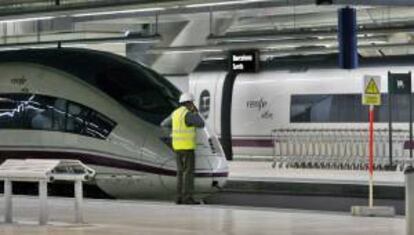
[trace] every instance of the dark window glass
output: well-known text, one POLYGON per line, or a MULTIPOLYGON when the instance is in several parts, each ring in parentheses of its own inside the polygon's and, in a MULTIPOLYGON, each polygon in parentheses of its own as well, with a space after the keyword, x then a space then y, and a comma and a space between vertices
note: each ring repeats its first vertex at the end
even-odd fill
MULTIPOLYGON (((340 94, 316 95, 294 95, 291 97, 290 114, 290 121, 294 123, 351 123, 368 122, 368 106, 362 105, 361 96, 360 94, 340 94)), ((405 95, 392 95, 392 117, 394 122, 409 122, 409 96, 405 95)), ((381 95, 382 105, 375 108, 375 122, 388 122, 388 113, 389 103, 387 94, 381 95)))
POLYGON ((67 116, 66 131, 76 133, 84 134, 84 130, 86 125, 86 120, 88 115, 90 111, 91 110, 83 107, 83 106, 70 102, 68 102, 67 107, 67 116))
POLYGON ((86 124, 85 126, 84 133, 85 135, 97 138, 106 138, 110 133, 115 125, 115 123, 111 120, 105 116, 101 114, 94 111, 92 111, 86 120, 86 124))
POLYGON ((21 97, 1 96, 0 99, 0 127, 17 128, 27 126, 27 124, 23 123, 24 117, 24 113, 25 106, 23 102, 24 100, 28 100, 30 96, 26 95, 22 95, 21 97))
POLYGON ((133 70, 110 68, 96 78, 98 87, 121 103, 137 116, 153 124, 158 125, 164 119, 178 106, 176 90, 171 88, 168 83, 163 82, 164 79, 154 72, 146 68, 142 67, 140 72, 133 70))
POLYGON ((62 49, 23 50, 8 52, 2 52, 0 55, 0 62, 24 62, 38 64, 56 69, 72 75, 77 78, 82 80, 102 91, 130 110, 136 116, 144 120, 157 125, 164 119, 172 113, 174 109, 178 107, 178 100, 181 92, 162 76, 145 66, 123 57, 104 52, 70 48, 60 48, 62 49))
POLYGON ((18 94, 0 94, 0 129, 27 129, 46 130, 68 132, 103 139, 107 137, 117 124, 105 116, 85 106, 69 101, 63 99, 40 95, 18 94))

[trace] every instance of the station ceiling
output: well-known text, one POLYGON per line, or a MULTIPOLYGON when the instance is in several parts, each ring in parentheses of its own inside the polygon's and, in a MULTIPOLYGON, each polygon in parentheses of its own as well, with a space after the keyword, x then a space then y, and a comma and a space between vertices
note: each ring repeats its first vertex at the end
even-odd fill
POLYGON ((256 48, 261 50, 263 59, 282 56, 333 53, 337 51, 336 29, 338 8, 352 4, 357 10, 359 33, 359 53, 366 57, 414 54, 414 1, 406 0, 328 0, 320 2, 333 4, 315 5, 316 0, 139 0, 1 0, 0 5, 0 49, 8 49, 12 47, 39 47, 55 45, 57 41, 62 41, 63 46, 85 46, 131 56, 143 61, 163 73, 189 73, 202 60, 224 59, 228 50, 237 49, 256 48))

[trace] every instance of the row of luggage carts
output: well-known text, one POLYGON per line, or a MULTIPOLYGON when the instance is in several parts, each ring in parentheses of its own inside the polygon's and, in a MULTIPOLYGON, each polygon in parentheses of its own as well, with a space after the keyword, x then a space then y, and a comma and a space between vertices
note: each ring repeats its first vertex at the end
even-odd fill
MULTIPOLYGON (((337 169, 362 170, 368 169, 368 157, 369 151, 368 147, 369 133, 368 129, 277 129, 272 132, 274 143, 274 157, 272 165, 275 168, 296 168, 337 169)), ((410 139, 408 130, 393 130, 393 164, 391 165, 389 159, 389 136, 388 129, 376 129, 374 132, 374 168, 377 170, 386 170, 390 169, 403 170, 405 166, 409 161, 409 151, 404 148, 405 142, 410 139)))

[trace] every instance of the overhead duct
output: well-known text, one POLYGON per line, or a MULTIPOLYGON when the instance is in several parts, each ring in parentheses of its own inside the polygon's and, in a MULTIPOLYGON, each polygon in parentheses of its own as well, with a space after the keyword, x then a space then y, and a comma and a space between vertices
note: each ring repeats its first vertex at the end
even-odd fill
POLYGON ((29 42, 17 43, 10 43, 0 44, 0 49, 3 50, 14 49, 42 47, 52 47, 60 45, 72 45, 87 44, 110 43, 158 43, 162 39, 160 35, 150 35, 150 36, 130 34, 122 37, 111 37, 93 38, 71 39, 56 40, 42 41, 29 42))
MULTIPOLYGON (((219 11, 231 11, 245 9, 263 8, 291 6, 291 2, 284 0, 228 0, 224 1, 212 0, 165 0, 161 1, 145 0, 138 1, 136 0, 124 0, 121 2, 117 2, 105 0, 97 0, 93 1, 61 1, 60 5, 53 5, 54 1, 49 1, 49 5, 41 7, 13 7, 12 6, 1 8, 5 11, 0 11, 1 15, 0 20, 12 20, 39 17, 60 17, 77 16, 81 20, 100 20, 110 18, 115 15, 119 18, 123 17, 128 18, 142 16, 151 16, 157 13, 162 13, 163 15, 176 14, 188 14, 204 12, 219 11)), ((295 5, 314 5, 313 0, 295 0, 295 5)))
MULTIPOLYGON (((318 47, 305 47, 297 48, 281 49, 277 49, 261 50, 260 53, 262 59, 274 57, 280 57, 298 55, 324 54, 331 53, 338 53, 339 51, 338 47, 318 47)), ((357 50, 366 50, 368 49, 373 50, 396 49, 414 49, 414 43, 395 43, 391 44, 387 44, 375 45, 370 44, 366 45, 360 45, 357 50)), ((228 53, 211 53, 203 59, 205 60, 227 60, 228 53)))
MULTIPOLYGON (((105 0, 79 1, 60 1, 60 5, 54 5, 55 1, 35 0, 17 0, 15 1, 6 0, 6 2, 0 1, 0 10, 1 15, 0 20, 16 20, 28 18, 47 17, 65 17, 78 15, 79 19, 90 20, 100 20, 110 18, 115 14, 119 18, 123 17, 128 18, 142 16, 150 16, 160 12, 164 15, 175 14, 188 14, 206 12, 232 11, 246 9, 263 9, 275 7, 287 7, 292 6, 293 1, 279 0, 227 0, 223 1, 213 0, 184 0, 166 0, 162 1, 144 0, 139 1, 135 0, 124 0, 121 2, 117 2, 105 0), (16 4, 9 4, 13 1, 16 4)), ((414 1, 408 0, 332 0, 332 4, 348 5, 389 6, 414 6, 414 1)), ((294 0, 295 7, 302 6, 308 6, 315 5, 316 0, 294 0)))
MULTIPOLYGON (((410 0, 330 0, 331 4, 348 5, 358 5, 377 6, 414 6, 414 1, 410 0)), ((326 0, 322 2, 328 3, 330 3, 326 0)), ((315 3, 317 3, 316 0, 315 3)))
POLYGON ((2 40, 4 44, 21 43, 33 43, 41 41, 51 41, 75 39, 96 38, 119 37, 125 37, 125 31, 106 31, 84 30, 78 30, 76 31, 58 31, 35 33, 31 33, 19 35, 9 35, 0 37, 0 43, 2 40))
MULTIPOLYGON (((332 28, 323 27, 315 29, 301 30, 296 29, 294 30, 284 30, 276 31, 270 30, 254 32, 246 32, 228 33, 224 35, 210 35, 207 40, 208 42, 213 44, 227 42, 240 42, 255 41, 276 40, 297 38, 314 37, 336 37, 337 33, 338 33, 337 28, 332 28)), ((365 35, 369 34, 380 35, 392 34, 396 32, 403 33, 410 33, 414 32, 414 22, 396 22, 392 24, 384 26, 378 26, 378 24, 370 25, 372 24, 362 25, 358 25, 358 35, 365 35)))
MULTIPOLYGON (((232 43, 226 43, 214 45, 187 46, 169 47, 156 47, 151 49, 146 52, 152 54, 177 53, 189 53, 212 52, 218 52, 232 50, 238 50, 248 48, 264 49, 275 48, 285 48, 292 47, 290 48, 305 46, 313 46, 317 45, 324 46, 330 46, 334 47, 337 46, 338 42, 336 38, 328 38, 324 39, 312 38, 306 39, 292 39, 284 40, 264 41, 260 41, 232 43)), ((372 37, 365 37, 360 39, 360 44, 374 43, 387 43, 387 37, 383 36, 374 36, 372 37)))

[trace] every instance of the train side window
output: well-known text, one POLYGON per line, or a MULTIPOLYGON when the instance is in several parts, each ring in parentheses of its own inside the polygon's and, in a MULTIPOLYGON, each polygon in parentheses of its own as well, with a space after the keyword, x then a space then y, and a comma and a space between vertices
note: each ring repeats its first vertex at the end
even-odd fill
POLYGON ((101 114, 94 111, 92 112, 91 112, 87 120, 85 128, 85 135, 86 135, 97 138, 106 138, 110 133, 114 127, 116 123, 101 114))
POLYGON ((68 132, 101 139, 105 139, 112 131, 117 124, 102 114, 87 107, 64 99, 41 95, 17 94, 0 94, 0 129, 29 129, 46 130, 68 132))
POLYGON ((23 103, 21 100, 22 97, 16 97, 8 95, 3 94, 1 95, 0 96, 0 128, 7 129, 15 128, 19 128, 21 125, 24 109, 23 103))
POLYGON ((67 108, 67 112, 66 131, 80 134, 84 134, 85 130, 85 128, 88 116, 91 110, 83 106, 76 104, 72 102, 68 102, 67 108))
POLYGON ((67 109, 68 101, 67 101, 63 99, 57 98, 54 103, 53 106, 53 130, 60 131, 66 131, 67 115, 67 109))
POLYGON ((31 129, 48 130, 52 129, 53 123, 53 105, 55 98, 43 96, 35 95, 31 95, 27 101, 24 101, 25 105, 25 117, 27 121, 27 127, 31 129))
MULTIPOLYGON (((291 97, 290 114, 290 121, 293 123, 359 123, 368 121, 368 106, 362 105, 361 96, 360 94, 335 94, 323 95, 314 94, 310 95, 294 95, 291 97)), ((400 95, 393 95, 392 100, 393 106, 392 108, 393 122, 409 122, 409 101, 408 96, 400 95)), ((375 108, 375 120, 378 122, 388 122, 388 95, 384 93, 381 97, 382 101, 382 105, 375 108)))
POLYGON ((301 96, 293 96, 291 100, 291 122, 329 122, 332 116, 333 97, 329 95, 319 95, 301 96))

